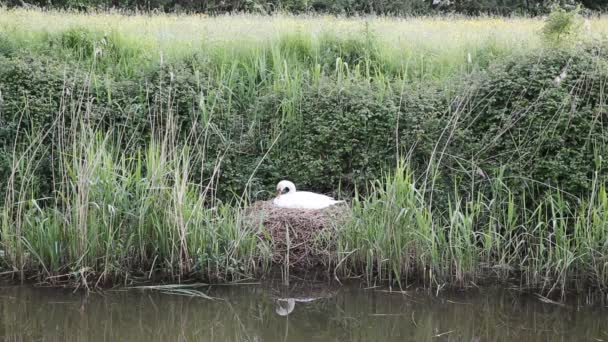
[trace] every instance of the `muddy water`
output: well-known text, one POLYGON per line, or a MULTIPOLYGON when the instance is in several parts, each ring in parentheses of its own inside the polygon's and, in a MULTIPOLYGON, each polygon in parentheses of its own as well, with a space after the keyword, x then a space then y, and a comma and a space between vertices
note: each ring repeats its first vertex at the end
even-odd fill
POLYGON ((0 340, 17 341, 300 341, 524 341, 608 341, 608 308, 602 303, 587 304, 588 298, 579 297, 560 305, 545 303, 533 296, 522 296, 515 292, 491 289, 431 295, 424 291, 389 292, 386 288, 365 289, 359 285, 329 287, 324 284, 301 283, 288 288, 267 284, 230 286, 200 287, 197 292, 181 292, 163 293, 158 290, 107 291, 85 295, 64 290, 27 287, 0 287, 0 340))

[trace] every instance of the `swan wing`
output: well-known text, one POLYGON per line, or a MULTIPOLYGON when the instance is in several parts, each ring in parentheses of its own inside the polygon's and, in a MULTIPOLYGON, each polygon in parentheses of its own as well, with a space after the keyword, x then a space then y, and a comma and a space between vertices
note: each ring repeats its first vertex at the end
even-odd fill
POLYGON ((343 201, 336 201, 331 197, 320 194, 309 192, 302 192, 297 192, 290 194, 281 195, 273 200, 274 205, 284 208, 313 209, 322 209, 343 201))

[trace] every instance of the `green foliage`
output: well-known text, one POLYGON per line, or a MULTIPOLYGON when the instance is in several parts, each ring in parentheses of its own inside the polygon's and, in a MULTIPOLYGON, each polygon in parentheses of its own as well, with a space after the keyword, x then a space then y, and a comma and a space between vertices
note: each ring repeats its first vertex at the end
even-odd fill
POLYGON ((430 13, 434 11, 456 11, 460 13, 471 14, 489 13, 498 14, 523 13, 540 14, 549 12, 552 5, 556 4, 563 5, 580 4, 592 10, 607 10, 606 3, 602 0, 562 0, 558 1, 544 0, 459 0, 434 5, 433 1, 405 0, 252 0, 245 1, 235 0, 217 0, 199 1, 177 0, 59 0, 51 2, 44 0, 32 0, 28 1, 14 0, 5 0, 5 4, 12 6, 23 6, 23 3, 42 7, 67 8, 84 11, 100 9, 116 8, 130 10, 160 10, 170 12, 191 12, 222 13, 235 12, 268 13, 280 11, 295 13, 315 12, 346 15, 369 14, 417 15, 430 13))
POLYGON ((344 276, 364 275, 369 282, 384 279, 402 285, 402 280, 415 279, 430 287, 449 285, 481 284, 488 280, 508 283, 510 279, 519 285, 535 289, 544 294, 554 294, 558 292, 563 296, 568 290, 592 287, 604 290, 608 287, 608 274, 605 267, 607 246, 608 200, 603 178, 596 178, 591 191, 576 204, 569 203, 560 192, 551 191, 538 198, 538 203, 532 206, 527 205, 526 193, 515 195, 504 183, 505 179, 500 175, 492 180, 489 191, 479 191, 470 183, 472 195, 465 199, 457 189, 448 195, 449 208, 440 211, 426 199, 424 185, 415 181, 415 177, 407 163, 401 161, 394 170, 373 184, 369 196, 356 196, 352 204, 352 220, 334 236, 325 238, 336 240, 337 249, 333 257, 349 256, 340 262, 338 270, 344 276))
POLYGON ((364 184, 378 175, 381 170, 395 161, 396 149, 394 142, 394 132, 397 109, 397 105, 392 97, 377 87, 353 82, 341 86, 329 81, 324 81, 317 87, 313 87, 305 90, 298 109, 298 121, 285 126, 277 151, 273 156, 282 177, 293 177, 298 183, 310 188, 321 186, 323 190, 329 190, 337 184, 343 183, 349 189, 355 184, 364 184))
MULTIPOLYGON (((261 231, 243 226, 240 209, 226 204, 245 193, 247 200, 268 199, 278 179, 290 178, 302 189, 329 193, 340 189, 343 199, 354 193, 353 220, 328 240, 336 249, 326 262, 345 274, 392 281, 416 275, 430 284, 474 281, 486 265, 498 265, 495 272, 504 280, 513 275, 507 269, 516 269, 530 286, 567 287, 570 273, 604 287, 608 282, 605 266, 608 203, 605 187, 608 132, 603 83, 608 76, 608 57, 602 44, 532 52, 503 59, 488 57, 465 74, 433 81, 427 74, 389 67, 371 33, 362 38, 327 37, 314 44, 300 35, 284 37, 277 45, 230 54, 220 48, 138 68, 136 64, 147 59, 143 45, 130 44, 118 35, 105 36, 89 30, 73 29, 50 37, 30 52, 21 50, 10 40, 0 58, 0 182, 2 249, 9 252, 0 260, 1 266, 36 269, 45 276, 90 268, 106 276, 127 277, 131 269, 148 272, 153 266, 179 278, 189 273, 205 278, 250 276, 271 259, 261 231), (105 39, 104 54, 94 52, 105 39)), ((492 54, 492 46, 476 55, 492 54)))
POLYGON ((608 10, 608 4, 606 1, 600 0, 582 0, 581 2, 583 5, 585 7, 593 10, 604 11, 608 10))
MULTIPOLYGON (((585 50, 555 50, 538 55, 518 56, 452 82, 449 88, 435 81, 407 82, 392 80, 370 82, 360 66, 378 66, 371 57, 351 57, 354 67, 324 65, 320 76, 300 79, 296 88, 285 80, 262 78, 247 67, 231 69, 231 73, 220 76, 196 59, 168 64, 156 69, 144 69, 125 79, 90 74, 78 65, 28 56, 0 57, 0 89, 3 95, 0 157, 3 180, 10 169, 10 157, 15 139, 49 129, 60 114, 86 107, 88 119, 105 131, 120 127, 124 135, 125 146, 142 146, 152 135, 151 128, 160 124, 167 114, 174 115, 181 137, 194 133, 206 136, 194 153, 205 156, 206 170, 221 160, 216 188, 218 197, 227 199, 246 190, 255 198, 266 198, 278 178, 290 178, 302 187, 318 191, 334 191, 339 183, 343 191, 349 192, 393 167, 398 155, 408 155, 415 172, 435 183, 438 192, 448 192, 454 179, 481 179, 475 174, 505 172, 513 189, 529 187, 557 187, 575 195, 586 194, 595 172, 606 173, 606 143, 608 139, 603 104, 602 79, 607 78, 606 58, 601 49, 589 48, 585 50)), ((48 153, 40 156, 36 175, 41 196, 50 193, 56 154, 48 153)), ((292 44, 283 46, 300 58, 311 55, 311 48, 292 44)), ((200 170, 191 171, 194 179, 208 179, 211 175, 200 170)), ((45 146, 51 146, 63 131, 48 136, 45 146)), ((63 125, 71 125, 67 116, 63 125)))
POLYGON ((543 38, 548 42, 552 44, 558 44, 567 41, 575 40, 578 36, 583 23, 583 21, 579 14, 581 7, 577 7, 573 10, 566 10, 560 7, 556 7, 548 16, 542 29, 543 38))
MULTIPOLYGON (((27 271, 39 270, 42 278, 59 274, 67 278, 87 276, 89 272, 99 276, 97 281, 127 279, 131 273, 146 273, 159 272, 162 276, 181 279, 192 272, 205 280, 236 279, 243 275, 252 276, 266 264, 268 247, 257 238, 259 227, 249 227, 244 225, 239 207, 217 203, 211 194, 201 190, 202 184, 191 183, 189 175, 191 158, 189 146, 177 145, 166 134, 162 140, 151 138, 146 145, 132 149, 132 154, 125 154, 111 135, 95 133, 80 112, 69 114, 77 124, 70 129, 72 134, 69 140, 56 142, 53 151, 61 156, 57 162, 56 176, 62 182, 55 182, 53 194, 40 199, 29 185, 33 180, 30 165, 35 163, 38 156, 32 149, 16 150, 15 158, 21 160, 15 171, 23 177, 10 187, 11 192, 0 210, 1 247, 5 254, 2 259, 27 271)), ((164 128, 166 133, 176 128, 169 122, 164 128)))
POLYGON ((470 111, 463 119, 463 134, 457 138, 465 147, 462 156, 485 170, 495 170, 502 165, 510 177, 524 177, 517 182, 521 184, 529 183, 524 178, 531 179, 579 195, 585 194, 589 188, 595 172, 607 173, 606 164, 599 165, 598 156, 605 160, 608 152, 604 143, 608 140, 606 115, 603 105, 603 81, 608 75, 605 52, 590 47, 588 50, 559 50, 548 53, 514 58, 490 69, 487 76, 483 78, 470 102, 470 111))

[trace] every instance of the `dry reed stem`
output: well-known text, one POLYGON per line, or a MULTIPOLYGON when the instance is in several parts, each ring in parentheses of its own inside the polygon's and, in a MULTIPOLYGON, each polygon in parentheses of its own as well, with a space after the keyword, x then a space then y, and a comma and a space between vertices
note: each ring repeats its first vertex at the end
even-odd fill
POLYGON ((272 262, 276 265, 284 265, 288 257, 289 267, 299 270, 311 269, 327 260, 328 250, 326 241, 320 241, 319 237, 328 231, 339 229, 340 225, 346 221, 350 214, 347 206, 339 205, 324 209, 289 209, 275 207, 271 201, 258 201, 246 210, 246 217, 247 223, 256 226, 262 226, 267 234, 262 234, 262 238, 270 237, 273 255, 272 262), (285 229, 289 229, 288 234, 285 229))

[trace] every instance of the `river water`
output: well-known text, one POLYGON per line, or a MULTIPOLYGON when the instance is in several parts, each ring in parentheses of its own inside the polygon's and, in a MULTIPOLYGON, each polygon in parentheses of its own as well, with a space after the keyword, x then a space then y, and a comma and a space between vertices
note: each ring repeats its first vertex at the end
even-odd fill
POLYGON ((151 290, 133 289, 85 293, 62 289, 21 286, 0 287, 0 340, 7 341, 292 341, 303 342, 326 341, 608 341, 608 307, 600 300, 590 304, 589 298, 580 296, 560 304, 543 302, 542 298, 513 291, 493 289, 477 289, 464 292, 443 292, 438 295, 415 289, 397 291, 382 287, 366 288, 360 284, 332 286, 322 283, 302 283, 284 287, 275 283, 200 287, 193 289, 168 288, 151 290))

